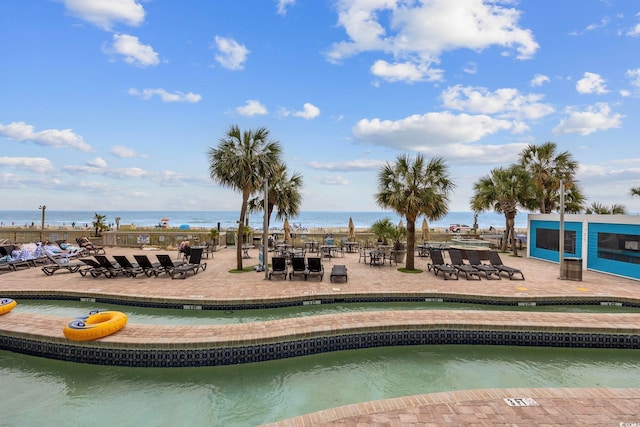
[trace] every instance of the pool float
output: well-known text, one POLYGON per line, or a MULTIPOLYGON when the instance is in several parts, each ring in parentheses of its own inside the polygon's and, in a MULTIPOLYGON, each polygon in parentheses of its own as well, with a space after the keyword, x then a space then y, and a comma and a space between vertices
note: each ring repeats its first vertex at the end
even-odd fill
POLYGON ((82 341, 92 340, 104 337, 112 334, 118 331, 124 327, 128 319, 127 314, 117 311, 92 311, 88 315, 74 320, 68 323, 63 332, 66 338, 71 340, 82 341))
POLYGON ((17 304, 18 303, 14 300, 9 298, 4 298, 0 299, 0 315, 7 313, 13 309, 17 304))

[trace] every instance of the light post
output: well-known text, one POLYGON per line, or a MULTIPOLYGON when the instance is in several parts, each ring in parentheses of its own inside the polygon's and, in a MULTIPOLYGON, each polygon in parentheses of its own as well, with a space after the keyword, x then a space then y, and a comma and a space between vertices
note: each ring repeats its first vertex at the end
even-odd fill
POLYGON ((268 278, 268 230, 269 227, 268 222, 268 179, 265 179, 264 186, 264 207, 263 230, 263 267, 265 275, 265 280, 269 279, 268 278))
POLYGON ((564 236, 564 229, 565 199, 565 185, 564 180, 560 180, 560 197, 559 238, 559 255, 560 275, 560 279, 563 280, 567 279, 564 263, 564 245, 565 241, 564 236))
POLYGON ((43 241, 44 230, 45 224, 45 216, 46 206, 44 205, 42 205, 38 208, 42 211, 41 222, 41 226, 40 241, 43 241))

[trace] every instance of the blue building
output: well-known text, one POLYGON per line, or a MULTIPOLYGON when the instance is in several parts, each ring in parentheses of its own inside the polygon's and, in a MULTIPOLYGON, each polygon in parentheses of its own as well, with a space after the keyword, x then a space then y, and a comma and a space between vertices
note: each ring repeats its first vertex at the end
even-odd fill
MULTIPOLYGON (((633 279, 640 280, 640 215, 600 215, 566 214, 564 218, 564 257, 568 260, 581 260, 582 270, 591 270, 620 276, 633 279)), ((528 243, 527 250, 530 257, 559 263, 559 244, 560 216, 556 214, 529 214, 528 219, 528 243)))

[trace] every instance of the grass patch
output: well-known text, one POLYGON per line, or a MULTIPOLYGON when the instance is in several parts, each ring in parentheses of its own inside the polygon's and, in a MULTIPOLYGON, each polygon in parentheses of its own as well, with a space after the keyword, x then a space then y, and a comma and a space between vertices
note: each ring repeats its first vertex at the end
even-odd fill
POLYGON ((420 269, 416 269, 410 270, 406 268, 402 267, 397 269, 399 272, 413 274, 421 273, 424 271, 420 269))

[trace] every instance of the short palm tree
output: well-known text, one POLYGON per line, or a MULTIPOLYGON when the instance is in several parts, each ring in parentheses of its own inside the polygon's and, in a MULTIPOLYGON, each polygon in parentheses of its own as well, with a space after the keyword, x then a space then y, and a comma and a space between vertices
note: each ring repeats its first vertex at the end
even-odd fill
POLYGON ((553 142, 547 142, 541 145, 530 145, 521 152, 519 164, 528 172, 534 183, 536 189, 537 209, 543 214, 547 214, 559 209, 559 199, 560 181, 564 179, 566 192, 565 210, 571 212, 580 212, 585 199, 579 188, 575 183, 574 177, 579 163, 574 160, 568 151, 557 153, 557 145, 553 142))
MULTIPOLYGON (((286 165, 280 164, 277 169, 269 181, 268 190, 268 200, 267 225, 270 225, 270 221, 274 208, 277 207, 276 219, 283 220, 286 218, 293 218, 299 214, 302 198, 301 189, 303 185, 303 176, 296 172, 289 177, 286 165)), ((259 212, 264 210, 264 196, 259 196, 250 200, 248 206, 249 212, 259 212)))
MULTIPOLYGON (((534 184, 528 172, 518 165, 511 165, 510 167, 493 169, 489 175, 480 178, 474 185, 474 194, 471 200, 471 208, 475 213, 492 209, 497 213, 504 214, 507 236, 503 239, 501 251, 506 251, 507 244, 515 239, 515 232, 514 228, 515 220, 519 207, 529 210, 536 202, 536 192, 534 184)), ((515 254, 517 254, 516 246, 512 245, 515 254)))
POLYGON ((95 212, 94 217, 92 224, 93 227, 95 232, 95 236, 100 236, 100 232, 108 229, 108 227, 105 223, 106 217, 106 215, 96 213, 95 212))
POLYGON ((422 155, 417 155, 414 159, 405 154, 397 156, 395 164, 387 163, 378 174, 378 192, 375 197, 378 205, 384 208, 389 208, 406 218, 407 242, 406 269, 414 270, 415 232, 415 221, 421 215, 425 215, 429 220, 434 221, 444 217, 448 211, 449 193, 455 186, 449 176, 448 168, 442 158, 434 158, 427 162, 422 155))
POLYGON ((634 188, 631 188, 630 193, 633 197, 634 196, 640 197, 640 187, 633 187, 634 188))
POLYGON ((624 206, 618 204, 614 204, 609 207, 596 202, 594 202, 584 210, 586 214, 611 215, 615 215, 617 214, 622 215, 626 214, 626 210, 624 206))
POLYGON ((265 178, 271 178, 280 164, 281 147, 279 142, 270 140, 270 131, 263 127, 253 130, 241 132, 237 125, 232 125, 224 137, 219 140, 218 148, 210 148, 208 153, 210 177, 223 186, 242 192, 242 203, 240 211, 237 251, 237 269, 242 270, 242 250, 240 228, 245 224, 245 220, 249 198, 260 190, 265 178))

